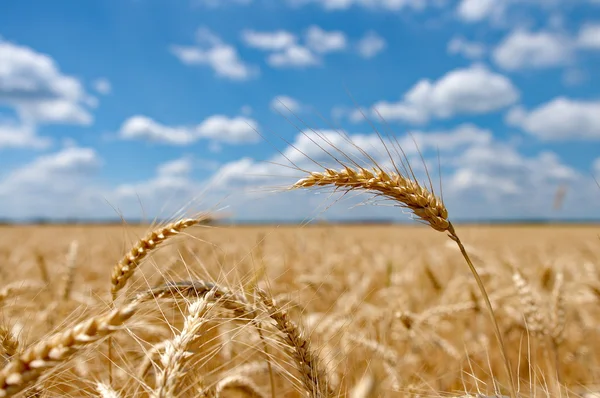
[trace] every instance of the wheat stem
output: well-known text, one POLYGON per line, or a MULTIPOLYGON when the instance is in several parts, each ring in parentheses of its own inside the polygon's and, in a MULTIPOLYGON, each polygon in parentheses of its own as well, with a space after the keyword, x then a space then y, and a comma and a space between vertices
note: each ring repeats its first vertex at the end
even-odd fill
POLYGON ((485 302, 494 329, 494 333, 500 348, 505 370, 509 379, 511 398, 517 398, 516 389, 510 363, 508 357, 505 346, 496 317, 487 292, 479 274, 471 260, 465 248, 457 234, 452 223, 449 224, 448 233, 450 238, 455 241, 470 270, 474 277, 485 302))

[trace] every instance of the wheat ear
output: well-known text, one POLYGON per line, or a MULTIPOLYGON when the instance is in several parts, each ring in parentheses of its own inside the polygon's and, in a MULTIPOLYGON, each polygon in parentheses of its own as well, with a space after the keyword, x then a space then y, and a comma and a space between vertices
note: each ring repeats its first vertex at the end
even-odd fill
POLYGON ((275 303, 273 299, 268 297, 266 293, 257 289, 264 305, 267 307, 270 318, 275 321, 276 328, 283 334, 285 343, 292 349, 294 360, 296 360, 303 384, 310 396, 314 398, 333 397, 334 395, 327 380, 327 376, 320 363, 320 360, 316 353, 312 350, 310 342, 305 336, 300 326, 293 322, 286 311, 275 303))
POLYGON ((16 339, 11 331, 8 327, 2 326, 0 324, 0 356, 4 357, 5 360, 10 360, 17 352, 19 348, 19 341, 16 339))
POLYGON ((147 235, 136 243, 132 248, 117 264, 114 268, 111 275, 111 291, 113 302, 116 298, 117 294, 126 284, 131 277, 141 261, 153 250, 162 243, 186 229, 203 222, 207 219, 206 215, 201 217, 181 220, 152 231, 147 235))
POLYGON ((483 297, 493 325, 496 338, 500 347, 506 373, 510 383, 511 398, 517 398, 516 388, 502 335, 499 328, 494 311, 483 283, 465 248, 448 217, 448 212, 443 202, 425 187, 420 185, 418 181, 406 177, 397 172, 387 172, 379 168, 368 169, 361 167, 355 169, 345 166, 341 171, 326 168, 324 172, 312 172, 306 177, 299 180, 291 186, 291 189, 325 186, 334 186, 344 191, 363 190, 395 201, 402 207, 409 209, 420 220, 427 223, 436 231, 445 232, 457 245, 477 283, 483 297))
POLYGON ((316 186, 335 186, 347 191, 358 189, 371 191, 377 195, 386 197, 397 202, 402 206, 411 210, 417 217, 426 222, 437 231, 444 232, 449 230, 450 224, 448 220, 448 213, 442 201, 417 182, 393 172, 386 172, 380 169, 369 170, 361 167, 356 170, 346 166, 341 171, 326 168, 325 172, 311 172, 309 176, 297 181, 291 188, 306 188, 316 186))
POLYGON ((48 371, 66 361, 79 350, 120 329, 127 320, 132 317, 136 310, 136 303, 114 309, 107 314, 90 318, 70 328, 37 343, 9 362, 0 372, 0 398, 9 397, 21 391, 31 384, 48 371))
POLYGON ((198 335, 206 322, 208 313, 213 305, 214 297, 214 291, 211 291, 203 297, 193 302, 188 305, 188 314, 185 318, 183 327, 180 333, 166 343, 164 352, 160 358, 162 369, 156 375, 156 388, 150 395, 155 398, 165 398, 175 396, 177 391, 182 377, 185 373, 183 370, 183 363, 185 359, 192 355, 188 350, 190 345, 198 335))

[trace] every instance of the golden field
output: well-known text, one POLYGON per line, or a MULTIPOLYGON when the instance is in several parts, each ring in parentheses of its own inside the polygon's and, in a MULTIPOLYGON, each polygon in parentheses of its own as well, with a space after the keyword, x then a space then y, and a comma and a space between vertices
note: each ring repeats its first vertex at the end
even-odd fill
MULTIPOLYGON (((123 289, 111 301, 111 272, 134 244, 152 229, 148 226, 13 226, 0 227, 0 360, 14 368, 0 376, 4 397, 14 394, 6 385, 21 385, 25 395, 42 397, 249 396, 261 397, 346 396, 350 397, 447 396, 509 394, 509 385, 490 318, 473 278, 456 245, 448 237, 425 226, 327 225, 291 226, 198 226, 189 227, 147 253, 123 289), (216 284, 208 294, 177 291, 151 297, 120 321, 111 318, 108 328, 101 328, 107 316, 128 305, 140 293, 172 281, 204 281, 216 284), (29 354, 30 362, 17 359, 29 354)), ((600 369, 600 269, 600 226, 455 226, 481 277, 492 302, 520 397, 580 396, 599 391, 600 369)))

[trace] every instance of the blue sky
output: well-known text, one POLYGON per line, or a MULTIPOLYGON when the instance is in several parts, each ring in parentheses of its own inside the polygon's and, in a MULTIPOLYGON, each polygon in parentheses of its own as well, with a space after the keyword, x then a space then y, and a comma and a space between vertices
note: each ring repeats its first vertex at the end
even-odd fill
POLYGON ((415 137, 437 184, 438 150, 445 200, 453 218, 597 218, 600 213, 600 190, 591 176, 600 174, 600 16, 600 2, 593 0, 483 0, 141 0, 68 2, 19 0, 0 5, 0 218, 55 217, 115 218, 168 217, 181 208, 189 212, 218 206, 238 220, 325 218, 405 217, 400 211, 383 206, 357 206, 365 197, 348 197, 323 212, 336 198, 322 193, 271 191, 292 182, 302 174, 271 163, 285 162, 278 151, 291 155, 300 167, 318 170, 295 147, 314 159, 325 159, 322 152, 308 137, 333 139, 345 153, 353 150, 332 129, 343 130, 384 164, 380 141, 353 101, 382 129, 378 114, 382 115, 417 169, 423 168, 409 135, 415 137), (561 210, 553 209, 554 196, 561 186, 568 190, 561 210), (316 131, 305 134, 295 127, 305 128, 295 115, 316 131))

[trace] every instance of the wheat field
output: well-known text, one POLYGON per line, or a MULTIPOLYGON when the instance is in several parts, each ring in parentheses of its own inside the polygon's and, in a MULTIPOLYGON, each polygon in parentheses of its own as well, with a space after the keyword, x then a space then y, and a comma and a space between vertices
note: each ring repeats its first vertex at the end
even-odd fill
MULTIPOLYGON (((188 226, 164 241, 155 233, 154 244, 137 244, 154 226, 8 226, 0 228, 0 354, 5 367, 0 376, 0 396, 20 395, 45 397, 69 396, 134 397, 250 396, 257 397, 358 397, 510 395, 510 383, 480 291, 454 242, 425 226, 329 225, 285 226, 225 226, 203 225, 188 226), (124 284, 115 282, 115 269, 123 269, 123 259, 146 250, 145 257, 136 261, 124 284)), ((600 291, 598 226, 455 226, 479 273, 493 306, 519 396, 594 396, 599 373, 598 330, 600 291)))

